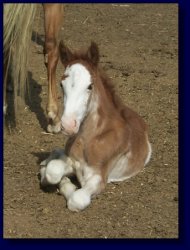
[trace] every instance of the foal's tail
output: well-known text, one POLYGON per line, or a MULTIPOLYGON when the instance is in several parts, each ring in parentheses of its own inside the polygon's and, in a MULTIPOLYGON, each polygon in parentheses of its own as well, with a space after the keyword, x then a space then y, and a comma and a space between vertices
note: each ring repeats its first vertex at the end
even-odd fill
POLYGON ((23 97, 26 91, 27 73, 28 66, 29 50, 32 32, 32 26, 37 8, 37 4, 4 4, 4 15, 3 19, 4 23, 4 35, 3 33, 4 38, 3 42, 4 48, 3 47, 4 59, 4 87, 6 87, 7 81, 7 73, 10 72, 14 88, 15 99, 18 93, 23 97))

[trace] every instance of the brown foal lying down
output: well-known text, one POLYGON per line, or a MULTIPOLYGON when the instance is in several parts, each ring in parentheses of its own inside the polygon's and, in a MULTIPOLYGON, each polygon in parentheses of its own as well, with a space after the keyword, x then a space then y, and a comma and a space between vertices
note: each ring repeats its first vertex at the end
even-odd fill
POLYGON ((61 124, 63 133, 69 136, 64 151, 59 149, 52 152, 49 158, 42 162, 41 175, 41 184, 59 184, 60 193, 64 195, 67 200, 68 208, 73 211, 79 211, 85 209, 90 203, 92 197, 100 193, 105 187, 106 183, 117 181, 122 181, 133 176, 143 169, 150 159, 151 153, 151 146, 148 139, 146 124, 138 114, 123 104, 119 97, 115 93, 108 77, 98 68, 99 56, 99 51, 97 46, 93 41, 86 53, 82 52, 73 53, 61 42, 59 47, 60 51, 61 61, 65 67, 65 71, 62 80, 61 85, 64 95, 64 111, 61 120, 61 124), (77 188, 68 177, 75 174, 80 184, 80 188, 77 188))

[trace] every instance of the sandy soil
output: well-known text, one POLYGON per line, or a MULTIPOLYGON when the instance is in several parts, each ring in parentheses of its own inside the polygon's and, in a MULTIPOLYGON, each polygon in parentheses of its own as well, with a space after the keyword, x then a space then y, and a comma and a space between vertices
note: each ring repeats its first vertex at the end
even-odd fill
MULTIPOLYGON (((44 40, 43 19, 42 8, 39 4, 39 13, 35 20, 30 62, 29 77, 31 98, 21 105, 18 115, 17 128, 13 127, 11 110, 8 116, 4 131, 4 237, 9 238, 162 238, 178 238, 178 8, 176 4, 129 4, 125 5, 113 4, 68 4, 65 8, 65 16, 61 35, 65 42, 72 48, 78 48, 87 47, 93 39, 100 45, 101 59, 101 64, 112 79, 116 89, 125 103, 140 113, 149 125, 150 138, 153 148, 153 154, 150 162, 143 172, 125 182, 117 184, 108 184, 104 193, 95 198, 90 206, 85 211, 78 213, 71 212, 67 209, 64 197, 58 195, 56 188, 41 189, 39 183, 39 162, 45 158, 54 147, 64 147, 65 137, 61 134, 52 135, 44 133, 47 125, 45 114, 45 108, 47 101, 47 80, 46 69, 43 63, 42 46, 44 40)), ((60 62, 57 72, 57 82, 59 82, 63 69, 60 62)), ((60 106, 63 100, 58 83, 59 98, 60 106)))

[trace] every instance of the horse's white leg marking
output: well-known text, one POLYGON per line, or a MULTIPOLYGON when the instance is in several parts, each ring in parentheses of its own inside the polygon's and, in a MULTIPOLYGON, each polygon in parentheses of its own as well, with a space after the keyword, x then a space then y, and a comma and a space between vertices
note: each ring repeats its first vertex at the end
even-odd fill
POLYGON ((55 160, 51 160, 47 165, 47 167, 43 167, 40 172, 41 174, 41 183, 43 184, 47 183, 52 184, 54 185, 59 183, 64 175, 67 175, 73 172, 73 169, 71 165, 67 165, 63 160, 59 159, 53 159, 55 160))
POLYGON ((72 193, 68 200, 68 203, 67 203, 69 210, 78 212, 79 211, 84 209, 91 204, 91 197, 96 194, 99 193, 100 189, 101 181, 102 179, 100 175, 95 174, 88 179, 85 184, 81 189, 79 189, 72 193))
POLYGON ((64 195, 64 196, 66 199, 67 201, 76 189, 77 187, 72 183, 68 177, 63 177, 63 178, 60 183, 59 186, 59 190, 60 194, 64 195))
POLYGON ((90 204, 91 200, 90 196, 87 191, 83 189, 79 189, 75 191, 68 200, 68 201, 67 205, 69 210, 77 212, 84 209, 90 204))

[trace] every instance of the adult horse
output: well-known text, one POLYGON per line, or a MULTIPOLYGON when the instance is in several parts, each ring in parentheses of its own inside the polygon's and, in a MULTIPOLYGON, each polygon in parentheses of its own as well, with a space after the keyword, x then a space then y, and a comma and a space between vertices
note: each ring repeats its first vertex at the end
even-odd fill
MULTIPOLYGON (((4 56, 4 113, 6 113, 7 104, 6 103, 6 90, 8 82, 8 72, 11 72, 14 89, 15 101, 18 93, 22 96, 24 96, 26 88, 27 72, 28 66, 29 50, 33 24, 37 8, 37 4, 4 4, 4 49, 3 47, 4 56)), ((46 108, 49 121, 47 129, 50 132, 59 132, 60 128, 60 120, 58 116, 58 109, 56 87, 56 69, 59 57, 58 46, 58 39, 63 17, 63 4, 43 4, 44 16, 45 39, 44 50, 44 61, 47 68, 48 82, 48 103, 46 108)))

